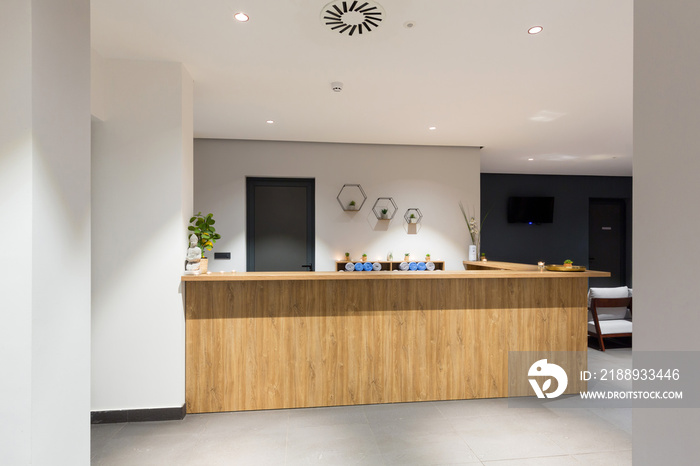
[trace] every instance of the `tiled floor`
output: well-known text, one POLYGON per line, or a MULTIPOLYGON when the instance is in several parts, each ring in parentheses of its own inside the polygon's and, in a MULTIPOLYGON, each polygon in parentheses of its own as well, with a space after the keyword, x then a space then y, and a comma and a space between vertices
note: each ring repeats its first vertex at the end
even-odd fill
MULTIPOLYGON (((509 466, 628 465, 632 464, 631 445, 631 410, 626 408, 561 408, 536 406, 525 408, 510 407, 507 399, 432 402, 192 415, 178 421, 96 425, 92 427, 92 465, 200 465, 204 466, 227 465, 302 465, 313 464, 336 465, 472 465, 509 466)), ((628 349, 612 349, 602 353, 589 348, 589 369, 606 368, 631 368, 632 352, 628 349)))

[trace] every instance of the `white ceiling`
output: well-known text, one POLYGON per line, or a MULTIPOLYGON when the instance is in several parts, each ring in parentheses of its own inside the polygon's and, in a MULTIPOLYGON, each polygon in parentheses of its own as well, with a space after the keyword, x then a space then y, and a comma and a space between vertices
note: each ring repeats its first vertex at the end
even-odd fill
POLYGON ((183 63, 194 79, 195 137, 210 138, 461 146, 482 146, 482 172, 601 175, 632 175, 632 0, 378 0, 387 14, 380 27, 369 33, 349 35, 330 31, 321 21, 321 12, 328 0, 92 0, 92 47, 104 57, 175 61, 183 63), (252 18, 246 23, 238 23, 231 16, 241 10, 252 18), (334 94, 329 83, 343 81, 344 91, 334 94), (538 24, 545 28, 539 35, 528 35, 527 29, 538 24), (414 28, 403 27, 408 20, 416 22, 414 28))

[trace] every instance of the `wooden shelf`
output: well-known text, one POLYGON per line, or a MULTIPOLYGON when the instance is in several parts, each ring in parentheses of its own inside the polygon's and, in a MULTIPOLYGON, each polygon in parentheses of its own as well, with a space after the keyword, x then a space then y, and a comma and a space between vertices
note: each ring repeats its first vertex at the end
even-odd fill
MULTIPOLYGON (((403 261, 372 261, 368 260, 364 262, 369 262, 373 264, 376 262, 380 263, 382 266, 382 271, 400 271, 399 266, 403 261)), ((345 271, 345 266, 348 262, 357 263, 357 262, 364 263, 361 261, 347 261, 343 260, 341 261, 336 261, 336 271, 345 271)), ((445 261, 431 261, 435 266, 436 271, 441 271, 445 270, 445 261)), ((408 262, 429 262, 422 260, 412 260, 408 262)))

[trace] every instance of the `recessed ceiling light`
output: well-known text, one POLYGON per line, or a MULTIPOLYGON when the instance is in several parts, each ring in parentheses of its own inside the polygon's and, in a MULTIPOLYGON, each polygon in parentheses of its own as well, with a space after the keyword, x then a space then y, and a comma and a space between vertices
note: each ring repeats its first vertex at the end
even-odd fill
POLYGON ((544 27, 539 26, 535 26, 528 29, 528 33, 533 35, 542 32, 543 28, 544 27))
POLYGON ((249 16, 246 14, 242 12, 237 12, 239 13, 234 14, 234 19, 235 19, 240 22, 246 22, 249 20, 249 16))
POLYGON ((550 122, 567 115, 564 113, 546 110, 541 110, 528 119, 532 121, 539 122, 550 122))
POLYGON ((274 122, 274 120, 267 120, 266 123, 269 124, 273 124, 274 122))
POLYGON ((436 128, 435 126, 431 126, 430 125, 429 130, 433 131, 437 129, 436 128))
POLYGON ((534 158, 528 158, 528 161, 534 161, 534 158))

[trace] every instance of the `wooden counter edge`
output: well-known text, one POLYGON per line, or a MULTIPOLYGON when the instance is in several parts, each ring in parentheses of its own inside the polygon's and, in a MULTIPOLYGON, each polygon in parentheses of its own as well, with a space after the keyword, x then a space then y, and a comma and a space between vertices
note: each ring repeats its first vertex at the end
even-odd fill
POLYGON ((462 263, 466 270, 469 265, 480 269, 513 271, 539 271, 537 264, 531 264, 513 263, 497 261, 463 261, 462 263))
POLYGON ((414 271, 343 272, 212 272, 205 275, 183 275, 180 280, 184 282, 213 281, 273 281, 322 280, 377 280, 398 279, 402 280, 421 279, 470 279, 493 278, 540 278, 544 279, 573 278, 610 277, 610 272, 589 271, 581 272, 560 272, 520 270, 471 270, 467 271, 434 271, 430 272, 414 271))

